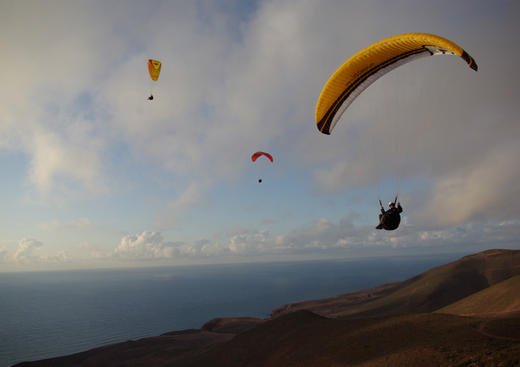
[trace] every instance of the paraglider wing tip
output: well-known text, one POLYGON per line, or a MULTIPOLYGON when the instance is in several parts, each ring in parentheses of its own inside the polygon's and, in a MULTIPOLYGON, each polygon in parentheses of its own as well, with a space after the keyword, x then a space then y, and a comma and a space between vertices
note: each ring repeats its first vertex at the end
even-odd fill
POLYGON ((461 57, 466 61, 466 62, 470 68, 476 71, 478 71, 478 66, 474 59, 465 51, 464 50, 461 57))
POLYGON ((322 121, 317 124, 317 126, 318 130, 322 133, 326 135, 330 135, 330 131, 328 127, 324 121, 322 121))
POLYGON ((330 126, 331 128, 332 117, 330 113, 327 113, 323 118, 322 116, 321 120, 316 119, 316 126, 318 130, 322 133, 326 135, 330 135, 331 130, 330 126))

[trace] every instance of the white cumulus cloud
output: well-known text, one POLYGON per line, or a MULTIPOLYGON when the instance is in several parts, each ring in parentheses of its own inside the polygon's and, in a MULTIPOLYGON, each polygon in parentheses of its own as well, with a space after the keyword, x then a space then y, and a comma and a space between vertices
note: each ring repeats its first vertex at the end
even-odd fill
POLYGON ((65 263, 71 260, 66 251, 62 250, 58 251, 54 254, 41 253, 40 249, 44 246, 42 242, 35 239, 25 238, 19 241, 15 252, 14 253, 12 258, 16 263, 24 265, 38 264, 47 263, 45 264, 54 263, 65 263))
POLYGON ((19 241, 17 248, 13 256, 13 260, 18 263, 27 263, 40 260, 40 255, 35 253, 37 249, 42 247, 43 243, 37 240, 33 239, 24 238, 19 241))
POLYGON ((114 251, 114 256, 119 258, 128 259, 144 259, 142 260, 156 259, 173 258, 178 252, 173 244, 165 243, 161 233, 146 231, 139 234, 126 236, 122 238, 119 244, 114 251))

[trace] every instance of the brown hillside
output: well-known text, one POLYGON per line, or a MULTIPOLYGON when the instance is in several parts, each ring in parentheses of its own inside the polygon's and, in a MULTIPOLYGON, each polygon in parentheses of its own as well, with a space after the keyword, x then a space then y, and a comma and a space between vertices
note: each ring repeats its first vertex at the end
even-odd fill
POLYGON ((22 363, 16 366, 47 367, 99 367, 130 366, 179 367, 220 366, 233 367, 248 366, 253 367, 288 366, 353 366, 376 367, 418 366, 422 367, 465 366, 520 366, 520 340, 518 332, 520 324, 520 314, 512 315, 498 319, 486 319, 463 317, 445 314, 419 314, 374 318, 346 319, 330 319, 305 311, 298 311, 265 322, 234 337, 230 334, 213 333, 208 331, 190 330, 170 333, 157 337, 116 344, 68 356, 33 362, 22 363))
POLYGON ((515 341, 490 338, 478 329, 482 320, 443 314, 419 314, 377 318, 347 319, 331 319, 319 316, 308 311, 297 311, 266 322, 201 355, 179 361, 171 366, 195 367, 204 366, 248 367, 293 366, 303 367, 342 366, 461 366, 470 365, 481 366, 518 365, 520 353, 520 341, 515 341))
POLYGON ((511 312, 520 312, 520 275, 517 275, 487 288, 481 291, 471 295, 455 303, 442 308, 435 312, 453 314, 463 316, 470 316, 492 314, 494 315, 511 312))
POLYGON ((195 330, 184 330, 165 334, 160 336, 114 344, 66 356, 16 364, 16 367, 83 367, 144 366, 163 366, 183 358, 187 358, 201 353, 211 348, 217 344, 223 343, 231 339, 234 335, 195 330))
POLYGON ((293 303, 281 306, 271 312, 271 317, 277 317, 284 314, 301 310, 310 310, 317 314, 325 316, 336 314, 356 305, 364 304, 391 294, 397 290, 405 286, 407 282, 396 282, 382 285, 371 289, 351 292, 324 299, 312 300, 293 303))
POLYGON ((245 317, 237 317, 235 318, 216 318, 209 321, 204 324, 201 328, 201 330, 222 333, 238 334, 250 329, 256 326, 261 323, 265 322, 265 320, 257 318, 245 317))
POLYGON ((272 316, 276 317, 282 314, 299 310, 306 309, 324 316, 333 317, 355 317, 393 315, 409 313, 415 313, 432 312, 455 302, 511 277, 520 274, 520 250, 489 250, 474 255, 466 256, 454 262, 434 268, 410 279, 399 283, 395 283, 365 291, 353 292, 322 300, 300 302, 283 306, 273 311, 272 316))

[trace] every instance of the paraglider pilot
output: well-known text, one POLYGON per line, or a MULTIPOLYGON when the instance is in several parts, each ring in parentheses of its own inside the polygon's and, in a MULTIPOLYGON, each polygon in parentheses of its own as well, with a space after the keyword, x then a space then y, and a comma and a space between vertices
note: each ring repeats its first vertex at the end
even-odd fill
POLYGON ((395 202, 389 202, 389 208, 386 212, 380 200, 381 212, 379 216, 379 220, 380 222, 376 229, 394 230, 398 228, 401 219, 400 214, 403 210, 399 202, 398 203, 396 198, 395 202))

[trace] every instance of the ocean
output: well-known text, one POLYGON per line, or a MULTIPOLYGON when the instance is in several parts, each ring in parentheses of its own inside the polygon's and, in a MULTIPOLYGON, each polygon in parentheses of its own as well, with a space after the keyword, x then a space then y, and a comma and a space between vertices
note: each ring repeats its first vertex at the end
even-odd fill
POLYGON ((461 254, 405 257, 391 257, 374 259, 337 260, 184 266, 117 270, 95 270, 19 273, 0 273, 0 366, 10 366, 18 362, 36 360, 70 354, 109 344, 158 335, 170 331, 201 327, 207 321, 216 317, 248 316, 262 318, 268 317, 271 311, 281 305, 302 300, 324 298, 351 291, 374 287, 388 282, 404 280, 431 268, 458 259, 461 254))

